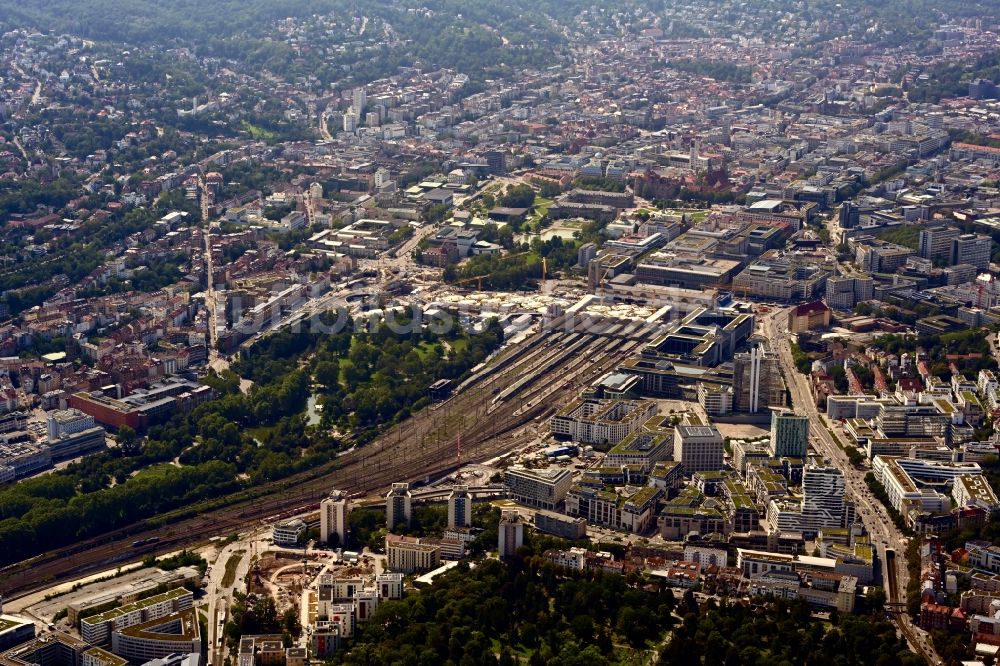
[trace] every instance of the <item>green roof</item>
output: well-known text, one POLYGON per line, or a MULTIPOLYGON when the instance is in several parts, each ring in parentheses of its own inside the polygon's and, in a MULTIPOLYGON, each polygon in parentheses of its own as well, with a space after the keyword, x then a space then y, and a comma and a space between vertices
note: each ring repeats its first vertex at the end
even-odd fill
POLYGON ((22 625, 28 624, 28 622, 26 621, 19 620, 15 618, 6 618, 0 615, 0 632, 6 631, 22 625))
POLYGON ((161 602, 182 597, 192 593, 183 587, 179 587, 161 594, 156 595, 95 615, 82 619, 81 622, 87 624, 97 624, 109 621, 121 616, 149 606, 161 602))

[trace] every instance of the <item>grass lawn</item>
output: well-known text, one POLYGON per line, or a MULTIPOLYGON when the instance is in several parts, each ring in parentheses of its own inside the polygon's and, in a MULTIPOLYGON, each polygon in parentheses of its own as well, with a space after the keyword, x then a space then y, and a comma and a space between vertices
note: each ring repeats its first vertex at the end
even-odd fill
POLYGON ((222 587, 231 587, 235 581, 236 573, 238 567, 246 551, 242 550, 237 550, 228 559, 225 566, 225 572, 222 581, 222 587))
POLYGON ((241 129, 250 133, 252 138, 256 140, 272 140, 277 136, 276 133, 254 125, 245 120, 241 124, 241 129))

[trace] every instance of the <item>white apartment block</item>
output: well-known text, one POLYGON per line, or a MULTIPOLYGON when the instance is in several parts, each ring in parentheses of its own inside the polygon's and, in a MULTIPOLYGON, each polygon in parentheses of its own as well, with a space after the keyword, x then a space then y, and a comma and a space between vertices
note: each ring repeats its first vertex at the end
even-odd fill
POLYGON ((348 530, 348 508, 346 496, 342 491, 334 491, 329 497, 320 502, 320 540, 326 543, 330 543, 333 536, 337 536, 337 543, 342 546, 345 542, 348 530))

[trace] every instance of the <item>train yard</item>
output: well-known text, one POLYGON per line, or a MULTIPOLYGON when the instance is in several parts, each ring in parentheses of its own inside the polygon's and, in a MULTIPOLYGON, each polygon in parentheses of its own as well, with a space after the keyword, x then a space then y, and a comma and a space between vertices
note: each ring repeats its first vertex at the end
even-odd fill
POLYGON ((614 323, 580 326, 559 317, 541 331, 503 353, 460 385, 451 397, 398 424, 371 443, 345 453, 320 468, 244 492, 224 504, 221 499, 149 519, 0 570, 0 593, 9 598, 76 576, 88 574, 157 553, 171 552, 200 543, 211 537, 232 534, 250 526, 312 511, 333 487, 360 499, 385 490, 396 480, 421 485, 451 473, 467 463, 490 459, 520 448, 536 439, 542 422, 583 387, 613 369, 657 331, 655 324, 614 323))

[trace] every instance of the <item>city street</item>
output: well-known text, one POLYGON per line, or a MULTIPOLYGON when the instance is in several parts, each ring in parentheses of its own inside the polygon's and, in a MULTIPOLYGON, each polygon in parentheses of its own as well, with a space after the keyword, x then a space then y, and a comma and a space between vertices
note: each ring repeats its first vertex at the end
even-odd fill
MULTIPOLYGON (((870 534, 880 561, 886 565, 886 548, 894 549, 897 555, 895 559, 898 598, 888 598, 889 603, 904 603, 893 616, 894 621, 911 646, 932 664, 937 664, 939 659, 926 633, 915 626, 905 611, 905 595, 908 579, 905 554, 908 541, 895 525, 880 501, 871 494, 865 481, 866 472, 851 465, 846 454, 837 443, 812 399, 808 377, 798 372, 793 362, 787 324, 788 308, 780 308, 763 315, 758 323, 763 333, 780 356, 783 372, 791 394, 793 406, 796 412, 810 418, 811 443, 819 455, 829 460, 843 471, 848 498, 854 502, 863 523, 870 534)), ((883 578, 888 574, 883 570, 883 578)))

